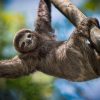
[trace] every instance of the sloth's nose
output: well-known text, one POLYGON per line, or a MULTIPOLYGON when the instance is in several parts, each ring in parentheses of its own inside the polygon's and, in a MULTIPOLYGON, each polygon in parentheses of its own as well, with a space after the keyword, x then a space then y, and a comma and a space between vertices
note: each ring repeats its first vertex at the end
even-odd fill
POLYGON ((29 39, 28 38, 27 43, 28 45, 32 43, 33 42, 29 39))

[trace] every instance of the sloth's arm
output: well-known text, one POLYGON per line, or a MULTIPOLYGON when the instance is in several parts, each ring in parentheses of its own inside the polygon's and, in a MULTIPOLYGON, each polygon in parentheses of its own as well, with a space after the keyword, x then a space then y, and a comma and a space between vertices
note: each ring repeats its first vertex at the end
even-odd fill
POLYGON ((36 22, 36 26, 35 31, 39 33, 40 34, 50 35, 49 34, 49 33, 53 33, 53 30, 51 24, 51 5, 50 0, 40 0, 38 11, 37 19, 36 22))
POLYGON ((7 78, 14 78, 26 75, 30 73, 31 73, 28 67, 25 62, 26 61, 24 61, 18 57, 16 56, 15 58, 8 60, 4 60, 0 61, 0 77, 7 78))

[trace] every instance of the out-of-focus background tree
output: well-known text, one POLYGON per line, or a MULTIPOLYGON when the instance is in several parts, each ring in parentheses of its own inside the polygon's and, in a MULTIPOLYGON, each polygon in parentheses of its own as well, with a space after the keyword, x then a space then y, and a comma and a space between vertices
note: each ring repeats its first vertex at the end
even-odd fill
MULTIPOLYGON (((0 81, 0 100, 100 100, 100 94, 99 96, 100 90, 100 79, 93 80, 91 81, 78 83, 67 81, 68 80, 59 79, 49 76, 42 74, 44 73, 37 72, 31 75, 15 79, 7 79, 1 78, 0 81)), ((36 17, 39 0, 0 0, 0 59, 8 59, 12 57, 17 54, 13 46, 13 39, 16 32, 17 31, 22 28, 29 28, 33 30, 36 17)), ((70 35, 70 34, 74 29, 74 28, 71 23, 67 20, 66 19, 58 10, 53 7, 52 12, 52 24, 55 29, 55 33, 57 37, 58 40, 67 40, 70 35)), ((90 16, 98 18, 100 22, 100 0, 71 0, 74 4, 78 6, 87 16, 90 16)))

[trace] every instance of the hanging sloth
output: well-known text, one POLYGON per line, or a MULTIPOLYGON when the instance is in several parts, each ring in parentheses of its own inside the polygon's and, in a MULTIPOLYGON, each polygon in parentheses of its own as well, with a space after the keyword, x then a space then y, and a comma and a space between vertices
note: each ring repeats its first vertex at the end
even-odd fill
POLYGON ((34 73, 36 71, 40 71, 49 75, 66 79, 73 81, 83 81, 88 80, 99 77, 100 72, 99 69, 100 64, 94 49, 93 48, 92 43, 89 37, 90 31, 90 30, 94 25, 99 26, 98 21, 97 19, 93 18, 88 18, 84 19, 72 34, 68 40, 64 41, 58 41, 55 39, 54 32, 51 25, 51 4, 49 0, 40 0, 39 6, 37 19, 36 22, 36 26, 34 31, 32 31, 28 29, 23 29, 17 32, 15 37, 14 40, 14 44, 15 48, 20 54, 17 56, 9 60, 6 60, 0 61, 0 77, 10 78, 14 78, 30 74, 30 73, 34 73), (90 44, 87 43, 87 40, 90 41, 90 44))

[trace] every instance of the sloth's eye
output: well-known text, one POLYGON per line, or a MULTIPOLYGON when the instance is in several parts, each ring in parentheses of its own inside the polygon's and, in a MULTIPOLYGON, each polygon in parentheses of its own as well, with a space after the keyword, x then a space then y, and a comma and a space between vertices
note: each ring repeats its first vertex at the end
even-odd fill
POLYGON ((25 45, 25 42, 23 42, 21 46, 22 47, 26 46, 25 45))
POLYGON ((31 34, 30 34, 26 37, 31 38, 31 34))

